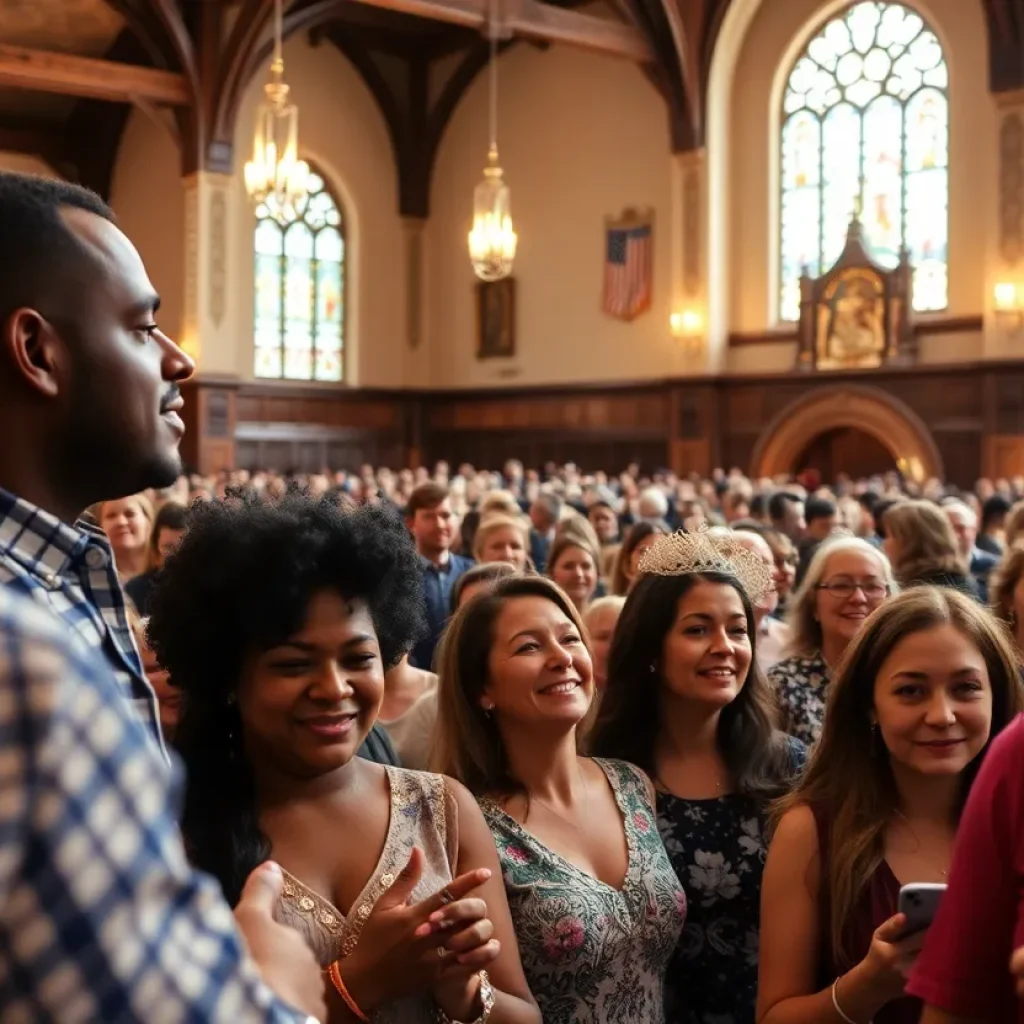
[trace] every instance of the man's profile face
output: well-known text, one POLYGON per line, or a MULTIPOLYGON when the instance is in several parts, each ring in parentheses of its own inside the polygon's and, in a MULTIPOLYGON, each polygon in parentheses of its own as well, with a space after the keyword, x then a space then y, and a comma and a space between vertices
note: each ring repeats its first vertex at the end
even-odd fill
POLYGON ((162 332, 156 319, 159 301, 136 248, 113 223, 86 211, 71 209, 64 212, 65 223, 86 249, 93 266, 93 278, 81 292, 81 301, 64 310, 62 322, 53 324, 68 352, 67 393, 62 395, 66 449, 72 449, 83 471, 96 475, 111 496, 133 493, 149 487, 164 487, 173 483, 181 472, 180 443, 184 430, 178 411, 182 405, 177 385, 189 377, 195 368, 191 359, 162 332))

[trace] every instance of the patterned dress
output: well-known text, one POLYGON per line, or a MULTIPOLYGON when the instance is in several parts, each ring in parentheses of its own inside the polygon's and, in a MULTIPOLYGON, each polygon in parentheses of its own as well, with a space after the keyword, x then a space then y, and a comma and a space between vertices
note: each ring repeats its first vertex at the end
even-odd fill
MULTIPOLYGON (((274 917, 301 932, 323 967, 351 952, 376 902, 391 885, 408 860, 413 846, 419 846, 424 855, 423 874, 410 899, 416 903, 433 895, 453 879, 453 869, 457 862, 458 838, 457 804, 447 789, 442 776, 385 766, 389 781, 391 806, 388 832, 379 862, 347 915, 284 870, 285 887, 274 917)), ((435 1004, 429 993, 416 997, 406 998, 381 1006, 373 1013, 374 1024, 434 1024, 435 1004)))
POLYGON ((686 899, 657 830, 650 782, 642 772, 624 762, 594 759, 607 775, 623 818, 628 850, 628 866, 621 890, 597 880, 546 847, 489 799, 480 802, 495 839, 526 976, 546 1024, 663 1024, 665 971, 686 919, 686 899))
MULTIPOLYGON (((666 990, 666 1016, 668 1024, 754 1024, 757 988, 761 883, 767 851, 767 806, 739 793, 708 799, 684 799, 660 790, 657 795, 658 825, 672 864, 689 897, 686 925, 668 970, 666 990)), ((791 767, 794 774, 804 767, 807 750, 800 741, 790 738, 791 767)))
POLYGON ((781 661, 769 671, 768 677, 775 689, 782 716, 782 729, 802 741, 808 746, 814 745, 820 736, 829 686, 829 670, 819 650, 808 656, 792 656, 781 661))

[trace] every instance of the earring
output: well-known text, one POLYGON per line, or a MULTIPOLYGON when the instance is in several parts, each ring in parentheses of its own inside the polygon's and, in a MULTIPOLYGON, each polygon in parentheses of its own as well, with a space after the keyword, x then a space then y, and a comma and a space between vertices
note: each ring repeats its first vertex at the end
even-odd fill
POLYGON ((484 713, 486 717, 490 718, 495 706, 491 700, 481 705, 484 713))
POLYGON ((649 666, 649 672, 652 674, 656 674, 657 670, 656 665, 652 662, 649 666))

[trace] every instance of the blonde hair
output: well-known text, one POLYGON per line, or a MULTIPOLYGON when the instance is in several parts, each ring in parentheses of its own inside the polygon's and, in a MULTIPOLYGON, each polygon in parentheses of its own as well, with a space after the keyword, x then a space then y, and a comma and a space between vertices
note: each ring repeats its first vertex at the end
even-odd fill
MULTIPOLYGON (((594 528, 587 518, 572 510, 556 527, 555 541, 563 537, 577 538, 580 543, 576 545, 589 550, 592 554, 601 552, 600 541, 594 528)), ((599 553, 595 558, 595 565, 600 572, 599 553)))
POLYGON ((493 533, 501 529, 511 528, 517 530, 522 540, 524 552, 528 559, 530 546, 529 541, 529 531, 522 518, 509 516, 498 512, 491 512, 480 520, 473 540, 473 557, 479 562, 485 562, 483 552, 487 538, 493 533))
POLYGON ((607 610, 613 610, 620 613, 625 606, 626 598, 620 595, 606 595, 596 600, 588 606, 583 616, 584 624, 589 628, 591 619, 601 613, 607 610))
POLYGON ((793 654, 809 655, 820 649, 823 641, 821 625, 816 612, 817 591, 827 572, 828 562, 833 555, 850 552, 859 553, 876 559, 890 594, 898 591, 889 561, 883 551, 863 539, 849 536, 841 536, 825 541, 815 552, 802 583, 795 593, 787 617, 791 632, 787 650, 793 654))
MULTIPOLYGON (((792 807, 810 806, 827 838, 827 851, 822 851, 822 891, 826 896, 831 929, 827 939, 835 961, 848 967, 851 951, 844 948, 843 934, 872 875, 883 860, 885 828, 897 810, 898 797, 888 753, 872 724, 875 682, 881 668, 895 647, 909 635, 950 624, 974 644, 985 661, 992 689, 992 719, 989 743, 1024 707, 1024 693, 1019 672, 1019 661, 1004 631, 976 601, 948 588, 919 587, 905 592, 875 611, 849 646, 832 677, 821 737, 805 772, 794 791, 779 800, 772 811, 774 824, 792 807)), ((961 773, 960 810, 987 749, 988 744, 961 773)))
POLYGON ((477 797, 491 792, 507 795, 522 791, 522 783, 511 775, 500 731, 492 715, 485 714, 480 702, 488 680, 495 625, 508 602, 518 598, 539 597, 553 602, 574 625, 584 640, 587 636, 580 614, 562 589, 545 577, 516 575, 497 580, 467 603, 454 615, 443 636, 438 653, 438 711, 430 760, 431 770, 452 776, 464 784, 477 797))
POLYGON ((121 498, 104 500, 94 506, 96 522, 102 527, 103 514, 106 506, 117 501, 132 501, 136 502, 151 530, 155 519, 155 512, 153 503, 145 493, 138 493, 121 498))
POLYGON ((512 518, 517 518, 523 515, 520 505, 512 493, 506 490, 494 490, 487 493, 483 498, 479 507, 481 522, 486 518, 498 514, 512 518))
POLYGON ((959 552, 956 537, 948 517, 939 507, 928 501, 920 500, 907 500, 893 506, 884 513, 884 526, 887 536, 891 538, 895 546, 894 569, 896 576, 904 586, 931 574, 940 573, 967 575, 968 568, 959 552))
POLYGON ((1008 626, 1014 624, 1015 619, 1014 604, 1014 592, 1024 570, 1024 544, 1020 544, 1009 550, 995 570, 989 584, 990 607, 995 616, 1008 626))

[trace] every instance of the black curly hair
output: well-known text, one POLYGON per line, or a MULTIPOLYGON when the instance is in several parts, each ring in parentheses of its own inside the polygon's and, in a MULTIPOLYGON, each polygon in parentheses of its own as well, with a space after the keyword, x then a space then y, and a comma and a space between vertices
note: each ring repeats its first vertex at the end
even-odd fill
POLYGON ((198 866, 216 876, 233 906, 250 871, 269 855, 269 844, 259 829, 252 774, 241 746, 241 725, 234 697, 246 656, 255 649, 265 650, 282 643, 302 627, 311 598, 324 588, 365 601, 372 616, 385 668, 393 667, 426 631, 421 566, 413 542, 397 511, 385 506, 364 506, 354 510, 339 509, 335 503, 293 492, 273 502, 252 494, 192 505, 186 537, 163 571, 153 594, 147 636, 157 659, 186 697, 175 742, 188 770, 182 826, 190 856, 198 866))

